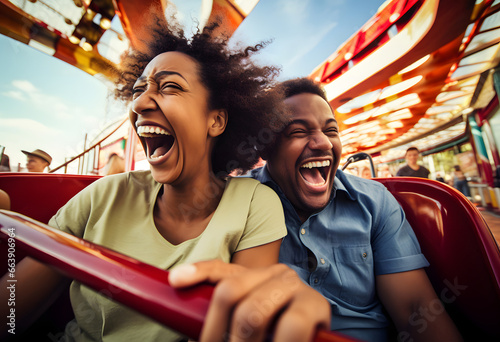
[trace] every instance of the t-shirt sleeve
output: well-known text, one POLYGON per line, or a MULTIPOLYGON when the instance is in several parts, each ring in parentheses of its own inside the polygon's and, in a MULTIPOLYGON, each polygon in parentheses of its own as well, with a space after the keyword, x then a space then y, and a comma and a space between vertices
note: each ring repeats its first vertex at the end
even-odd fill
POLYGON ((50 226, 75 236, 82 238, 90 215, 91 207, 91 195, 97 181, 93 183, 81 191, 72 198, 61 208, 58 211, 50 220, 48 224, 50 226))
POLYGON ((269 243, 283 238, 287 232, 284 217, 283 208, 280 200, 276 193, 270 188, 262 184, 258 184, 255 189, 253 197, 251 201, 246 224, 244 232, 235 251, 240 251, 249 248, 269 243))
POLYGON ((382 211, 379 217, 379 222, 376 226, 372 240, 375 268, 375 275, 403 272, 429 266, 428 262, 422 253, 417 239, 410 225, 405 217, 404 211, 394 197, 384 188, 385 194, 383 201, 382 211))

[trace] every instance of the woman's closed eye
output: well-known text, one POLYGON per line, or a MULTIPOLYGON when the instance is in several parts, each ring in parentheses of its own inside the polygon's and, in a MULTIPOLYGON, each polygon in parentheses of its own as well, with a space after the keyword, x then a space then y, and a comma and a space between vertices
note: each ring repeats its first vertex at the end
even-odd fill
POLYGON ((166 82, 160 86, 161 91, 168 91, 181 90, 182 92, 183 88, 181 86, 176 83, 170 82, 166 82))
POLYGON ((145 87, 143 86, 135 86, 137 87, 133 87, 132 92, 132 94, 134 98, 138 96, 145 91, 145 87))

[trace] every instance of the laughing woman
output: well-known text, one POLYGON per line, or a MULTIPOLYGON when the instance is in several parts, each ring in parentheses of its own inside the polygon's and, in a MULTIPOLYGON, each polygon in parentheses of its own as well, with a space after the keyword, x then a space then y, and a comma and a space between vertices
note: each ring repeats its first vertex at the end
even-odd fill
MULTIPOLYGON (((281 238, 286 234, 282 206, 274 191, 252 179, 227 177, 235 168, 247 170, 258 161, 260 148, 268 141, 257 141, 270 129, 279 129, 281 101, 274 92, 265 92, 278 72, 273 67, 257 67, 250 59, 251 55, 261 49, 262 44, 233 52, 227 46, 227 40, 214 37, 215 24, 187 40, 180 29, 157 20, 150 37, 147 51, 130 51, 122 64, 124 69, 117 83, 116 97, 130 102, 130 120, 140 138, 150 165, 150 171, 137 171, 105 177, 85 189, 65 205, 50 221, 51 226, 164 269, 169 269, 176 265, 217 258, 249 267, 263 267, 277 262, 281 238)), ((178 334, 103 296, 78 282, 72 282, 70 292, 75 319, 66 330, 67 339, 79 341, 175 341, 183 339, 178 334)), ((17 278, 27 292, 19 297, 30 306, 40 308, 64 278, 40 263, 26 258, 18 268, 17 278)), ((17 288, 18 295, 24 289, 17 288)))

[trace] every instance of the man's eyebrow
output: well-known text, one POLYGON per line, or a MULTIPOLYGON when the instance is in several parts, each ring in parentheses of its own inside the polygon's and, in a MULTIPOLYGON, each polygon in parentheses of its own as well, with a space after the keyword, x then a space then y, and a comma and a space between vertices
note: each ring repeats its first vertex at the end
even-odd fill
POLYGON ((286 127, 288 127, 295 124, 299 124, 304 126, 308 126, 308 122, 306 120, 300 119, 293 119, 295 120, 291 120, 287 123, 286 127))
MULTIPOLYGON (((177 72, 173 71, 169 71, 163 70, 164 71, 160 71, 153 76, 155 82, 158 82, 162 77, 174 75, 180 76, 183 79, 188 83, 189 83, 183 76, 183 75, 177 72)), ((148 76, 142 75, 144 76, 140 76, 136 81, 136 83, 139 82, 147 80, 148 76)))
MULTIPOLYGON (((305 126, 309 126, 309 124, 307 120, 299 119, 296 119, 289 121, 286 126, 287 127, 291 126, 292 125, 297 124, 305 126)), ((326 121, 326 124, 334 123, 337 124, 337 122, 335 118, 331 118, 326 121)))

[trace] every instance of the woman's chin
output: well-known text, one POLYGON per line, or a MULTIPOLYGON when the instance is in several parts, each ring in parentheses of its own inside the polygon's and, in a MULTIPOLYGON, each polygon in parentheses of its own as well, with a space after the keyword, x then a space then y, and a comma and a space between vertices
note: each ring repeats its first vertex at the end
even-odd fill
POLYGON ((178 179, 178 175, 173 173, 172 171, 159 170, 151 165, 151 173, 153 177, 158 183, 165 184, 171 184, 175 183, 178 179))

